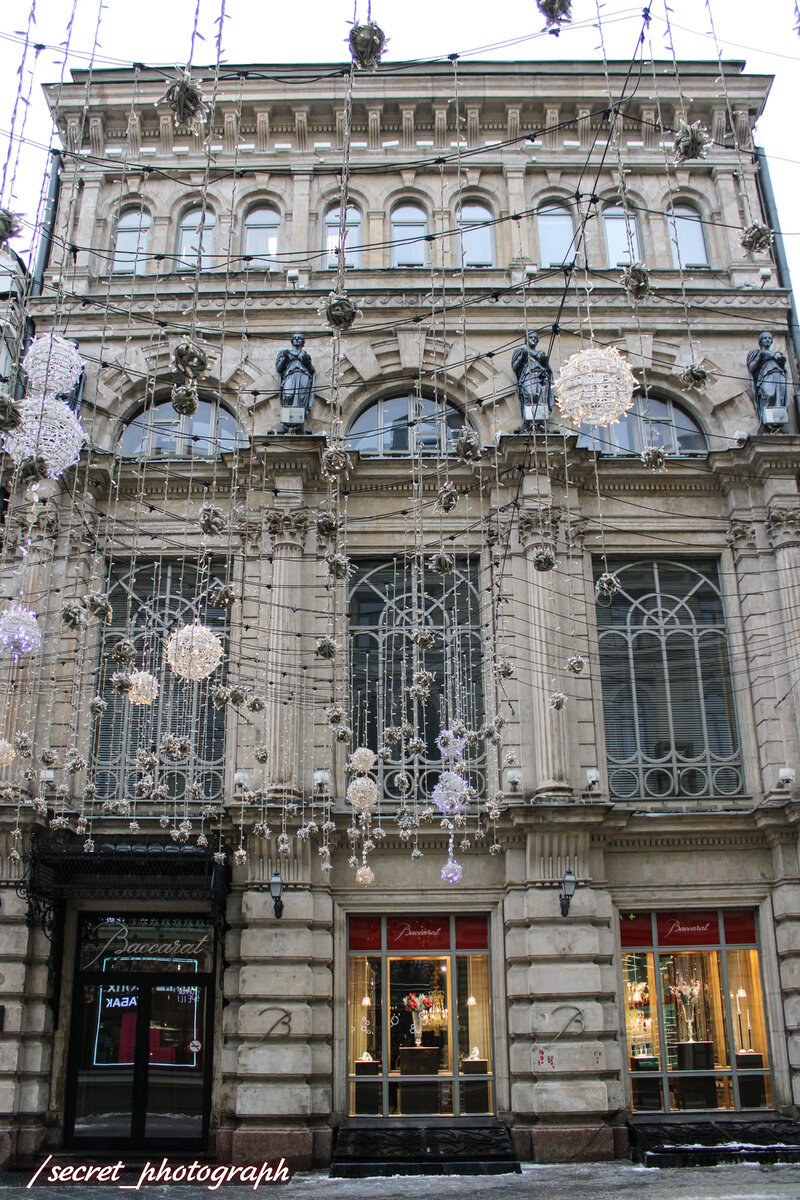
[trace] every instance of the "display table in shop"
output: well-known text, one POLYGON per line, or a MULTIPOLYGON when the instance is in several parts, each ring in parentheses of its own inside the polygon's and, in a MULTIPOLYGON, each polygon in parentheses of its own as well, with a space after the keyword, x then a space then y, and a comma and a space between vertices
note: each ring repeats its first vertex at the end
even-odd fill
MULTIPOLYGON (((380 1115, 382 1111, 382 1083, 380 1079, 371 1078, 367 1079, 357 1078, 355 1085, 355 1113, 362 1115, 380 1115)), ((355 1076, 360 1077, 381 1077, 381 1061, 364 1061, 358 1060, 355 1064, 355 1076)))
POLYGON ((663 1107, 660 1076, 637 1078, 639 1072, 658 1072, 660 1064, 657 1056, 651 1055, 638 1055, 630 1057, 630 1070, 632 1074, 632 1093, 633 1107, 638 1111, 660 1111, 663 1107))
MULTIPOLYGON (((401 1083, 398 1089, 398 1105, 400 1114, 436 1114, 439 1110, 438 1084, 435 1079, 407 1084, 401 1083)), ((402 1047, 398 1054, 398 1068, 401 1076, 437 1076, 439 1067, 439 1049, 432 1047, 402 1047)))
MULTIPOLYGON (((738 1081, 739 1085, 740 1103, 742 1108, 762 1108, 766 1106, 765 1084, 763 1076, 751 1077, 740 1075, 738 1081)), ((736 1054, 736 1066, 738 1071, 758 1069, 763 1069, 763 1055, 753 1051, 744 1051, 736 1054)))
MULTIPOLYGON (((674 1078, 675 1099, 679 1108, 684 1109, 690 1108, 711 1109, 717 1108, 717 1086, 714 1076, 689 1078, 674 1078)), ((709 1041, 696 1041, 676 1043, 677 1060, 676 1066, 679 1071, 710 1071, 714 1070, 713 1043, 709 1041)))
MULTIPOLYGON (((489 1081, 485 1080, 462 1080, 461 1087, 461 1113, 466 1114, 486 1113, 490 1111, 489 1096, 489 1081)), ((476 1075, 486 1075, 488 1071, 488 1059, 463 1059, 459 1068, 461 1076, 476 1075)))

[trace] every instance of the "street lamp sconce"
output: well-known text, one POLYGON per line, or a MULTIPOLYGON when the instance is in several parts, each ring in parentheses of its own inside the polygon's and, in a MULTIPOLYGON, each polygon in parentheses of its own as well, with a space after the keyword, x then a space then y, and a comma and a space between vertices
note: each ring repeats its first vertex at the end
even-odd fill
POLYGON ((575 893, 577 886, 577 879, 572 870, 568 869, 565 872, 561 882, 561 890, 559 895, 560 907, 562 917, 568 916, 571 901, 575 893))
POLYGON ((269 891, 273 901, 275 918, 279 918, 282 916, 284 907, 282 900, 282 895, 284 884, 282 877, 278 871, 275 871, 270 878, 269 883, 269 891))

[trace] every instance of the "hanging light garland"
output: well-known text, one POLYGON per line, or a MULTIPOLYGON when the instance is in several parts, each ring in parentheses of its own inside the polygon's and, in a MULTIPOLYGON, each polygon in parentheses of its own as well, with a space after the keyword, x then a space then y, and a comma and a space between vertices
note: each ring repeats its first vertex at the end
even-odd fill
POLYGON ((200 681, 210 676, 219 665, 224 655, 223 647, 218 637, 206 626, 198 622, 183 626, 172 633, 168 639, 165 655, 168 664, 178 678, 194 681, 200 681))
POLYGON ((569 357, 562 367, 555 389, 557 402, 563 416, 578 425, 585 424, 595 427, 602 427, 616 422, 632 408, 636 380, 626 361, 614 347, 602 347, 592 344, 569 357))

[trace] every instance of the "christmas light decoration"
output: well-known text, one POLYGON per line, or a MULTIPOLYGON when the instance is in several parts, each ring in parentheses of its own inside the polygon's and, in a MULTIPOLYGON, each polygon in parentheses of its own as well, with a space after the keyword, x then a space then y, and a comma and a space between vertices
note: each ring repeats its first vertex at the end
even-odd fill
POLYGON ((691 124, 681 121, 674 143, 674 160, 677 165, 689 161, 707 158, 708 147, 713 143, 707 129, 698 121, 691 124))
POLYGON ((160 102, 166 103, 173 113, 176 126, 186 126, 192 128, 198 128, 205 120, 208 110, 200 85, 192 80, 188 67, 179 79, 170 86, 160 102))
POLYGON ((17 754, 15 746, 10 742, 4 739, 0 739, 0 768, 4 768, 10 766, 16 758, 17 754))
POLYGON ((361 24, 353 24, 348 39, 352 58, 357 67, 373 71, 377 69, 387 42, 385 34, 375 22, 371 21, 361 24))
POLYGON ((142 670, 131 672, 129 677, 131 686, 128 691, 128 698, 131 704, 142 706, 150 705, 157 698, 160 688, 159 682, 152 673, 142 670))
POLYGON ((329 325, 335 330, 344 331, 349 330, 356 318, 360 315, 360 311, 344 292, 332 291, 329 296, 327 302, 321 311, 321 315, 324 315, 329 325))
POLYGON ((571 22, 572 18, 571 11, 571 0, 536 0, 538 9, 546 19, 546 30, 557 33, 560 27, 571 22))
POLYGON ((21 604, 15 603, 0 614, 0 646, 3 652, 10 654, 15 662, 20 656, 34 653, 40 649, 42 644, 42 632, 35 612, 21 604))
POLYGON ((591 345, 571 355, 563 365, 556 387, 556 398, 562 415, 577 425, 587 424, 598 428, 617 422, 632 406, 636 380, 627 363, 615 348, 591 345))
POLYGON ((747 226, 742 232, 740 239, 740 244, 747 252, 764 252, 770 249, 773 238, 773 231, 766 224, 756 221, 747 226))
POLYGON ((224 655, 223 647, 218 637, 207 627, 197 622, 183 626, 172 633, 168 640, 166 648, 166 659, 173 672, 178 678, 196 681, 204 679, 211 675, 219 665, 224 655))
POLYGON ((29 395, 52 397, 70 392, 79 380, 84 366, 84 361, 73 345, 58 335, 47 333, 34 338, 22 362, 27 379, 27 390, 29 395))
POLYGON ((5 208, 0 207, 0 246, 3 246, 12 238, 18 237, 22 231, 22 221, 20 216, 5 208))
POLYGON ((32 465, 31 474, 57 479, 70 467, 78 462, 86 436, 77 418, 65 402, 51 397, 40 399, 29 399, 22 402, 20 409, 21 420, 18 426, 3 434, 3 448, 17 466, 24 468, 28 462, 32 465))

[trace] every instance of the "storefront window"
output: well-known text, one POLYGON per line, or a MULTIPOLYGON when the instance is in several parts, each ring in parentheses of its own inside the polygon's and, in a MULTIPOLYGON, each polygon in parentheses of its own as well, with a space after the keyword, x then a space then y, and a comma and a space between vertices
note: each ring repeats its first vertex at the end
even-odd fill
POLYGON ((352 917, 349 929, 349 1058, 350 1110, 352 1115, 464 1115, 492 1112, 492 1052, 487 917, 474 915, 455 917, 352 917))
POLYGON ((710 912, 621 914, 625 1016, 632 1108, 638 1111, 762 1108, 772 1104, 767 1042, 754 913, 744 911, 710 912))

